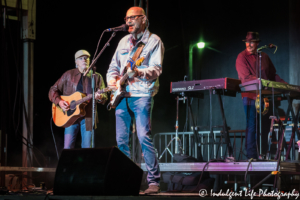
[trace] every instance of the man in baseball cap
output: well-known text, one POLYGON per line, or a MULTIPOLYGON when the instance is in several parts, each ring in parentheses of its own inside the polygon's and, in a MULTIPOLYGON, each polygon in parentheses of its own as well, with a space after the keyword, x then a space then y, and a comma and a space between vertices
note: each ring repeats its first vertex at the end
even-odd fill
POLYGON ((76 52, 75 55, 75 60, 80 57, 82 56, 86 56, 90 57, 90 55, 88 51, 84 50, 80 50, 76 52))
POLYGON ((76 68, 78 68, 81 73, 84 73, 87 68, 89 67, 90 61, 90 54, 85 50, 80 50, 75 53, 75 58, 76 68))
MULTIPOLYGON (((58 106, 64 111, 70 110, 70 103, 62 99, 60 95, 69 96, 75 92, 83 93, 87 95, 92 94, 91 81, 91 72, 84 76, 83 75, 89 66, 90 62, 90 55, 88 51, 84 50, 80 50, 75 53, 75 58, 76 68, 69 70, 62 75, 57 81, 50 89, 49 94, 49 100, 58 106)), ((64 138, 64 148, 67 149, 74 148, 77 134, 81 129, 81 136, 82 140, 81 145, 82 148, 90 148, 91 144, 92 122, 92 101, 89 101, 85 107, 86 115, 82 117, 75 121, 71 126, 65 127, 64 138)), ((95 91, 105 88, 105 84, 102 77, 99 73, 95 73, 95 91)), ((106 93, 99 94, 96 92, 95 97, 98 103, 104 104, 107 99, 106 93)), ((97 114, 96 116, 96 122, 97 120, 97 114)), ((60 120, 58 119, 53 119, 54 120, 60 120)))

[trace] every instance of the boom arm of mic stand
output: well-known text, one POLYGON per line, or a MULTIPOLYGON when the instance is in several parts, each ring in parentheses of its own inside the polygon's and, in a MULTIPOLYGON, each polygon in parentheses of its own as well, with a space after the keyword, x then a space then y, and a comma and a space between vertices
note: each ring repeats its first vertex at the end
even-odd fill
POLYGON ((110 44, 109 44, 112 39, 116 34, 116 32, 113 32, 111 36, 107 42, 99 53, 95 59, 94 58, 91 64, 84 74, 85 77, 86 75, 91 69, 95 64, 98 59, 106 48, 108 46, 110 46, 110 44))

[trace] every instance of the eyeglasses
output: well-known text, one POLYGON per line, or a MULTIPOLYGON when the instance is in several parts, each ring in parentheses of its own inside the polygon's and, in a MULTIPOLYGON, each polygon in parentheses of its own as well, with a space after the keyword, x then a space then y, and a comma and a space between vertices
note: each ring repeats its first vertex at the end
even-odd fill
POLYGON ((130 19, 130 20, 134 20, 138 18, 136 17, 145 16, 143 15, 132 15, 134 16, 129 16, 124 18, 125 23, 126 22, 130 19))
POLYGON ((251 45, 257 43, 253 41, 247 41, 244 43, 249 43, 251 45))

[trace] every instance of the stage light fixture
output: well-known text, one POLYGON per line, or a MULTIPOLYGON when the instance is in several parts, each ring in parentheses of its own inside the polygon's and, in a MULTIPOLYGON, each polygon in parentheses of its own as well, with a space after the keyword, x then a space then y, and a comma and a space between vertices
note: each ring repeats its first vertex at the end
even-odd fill
POLYGON ((201 49, 205 47, 205 43, 203 42, 199 42, 198 44, 197 42, 197 46, 200 50, 201 49))

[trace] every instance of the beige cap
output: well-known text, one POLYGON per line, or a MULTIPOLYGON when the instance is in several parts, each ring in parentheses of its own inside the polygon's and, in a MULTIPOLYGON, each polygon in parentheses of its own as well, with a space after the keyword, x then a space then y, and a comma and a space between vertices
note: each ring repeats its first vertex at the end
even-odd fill
POLYGON ((89 58, 90 56, 90 55, 88 51, 84 50, 80 50, 76 52, 75 55, 75 59, 76 59, 84 55, 88 56, 89 58))

